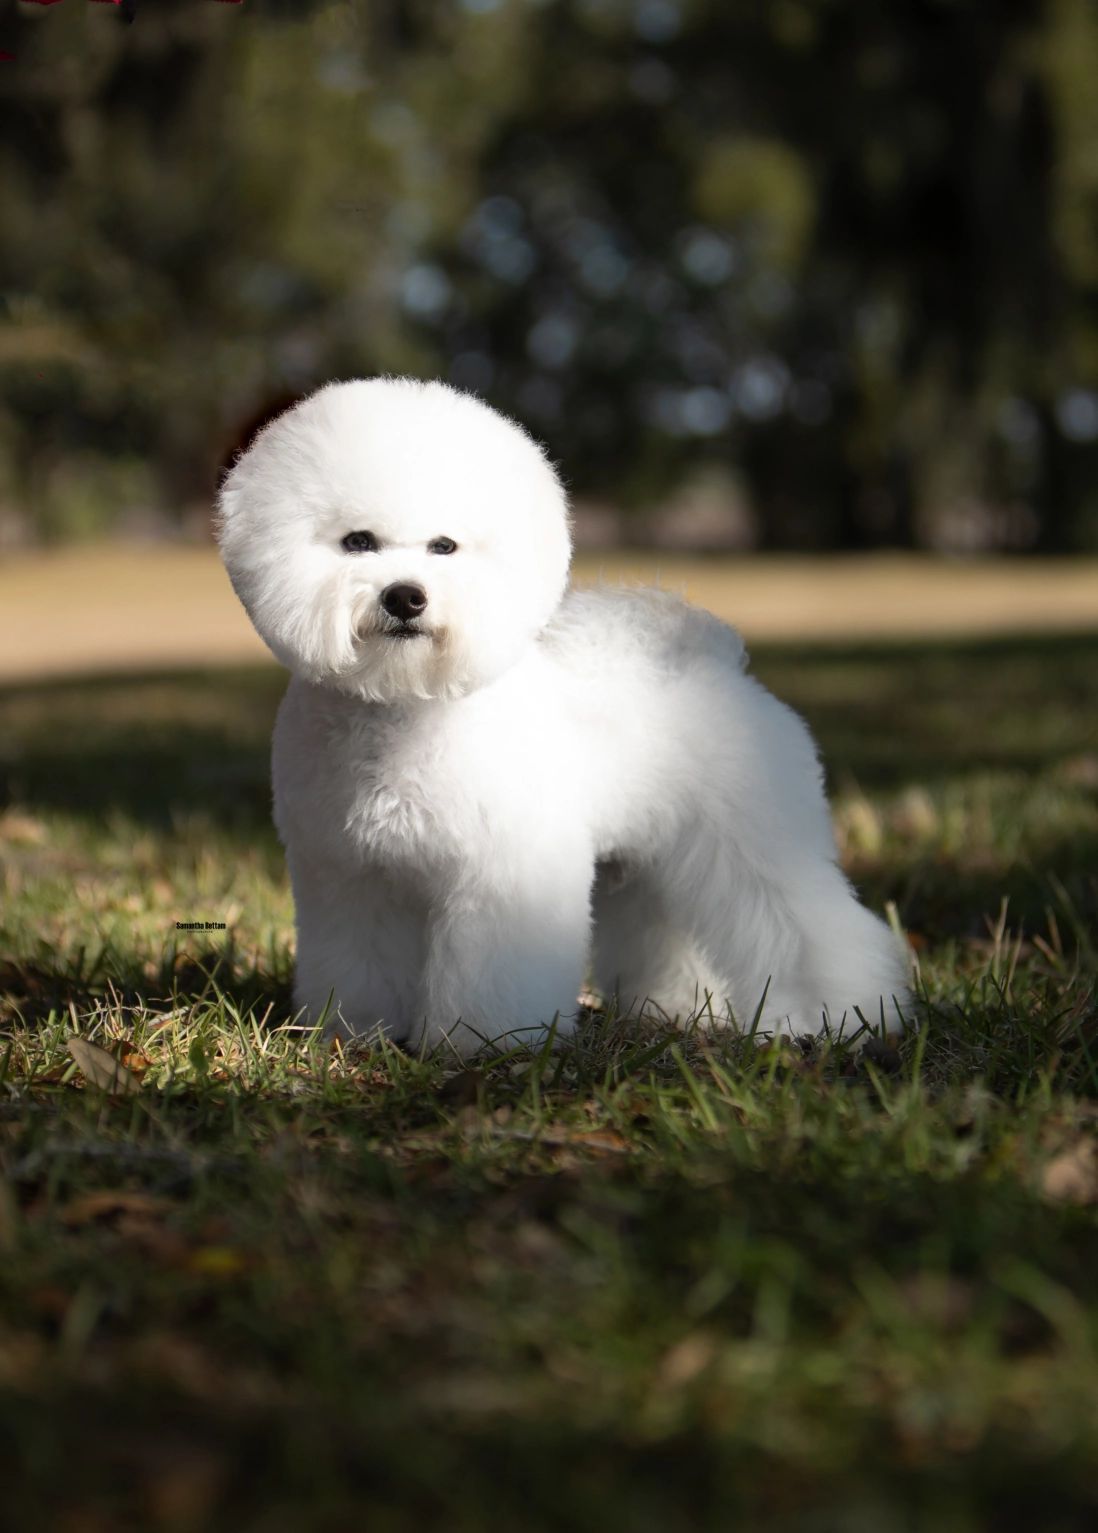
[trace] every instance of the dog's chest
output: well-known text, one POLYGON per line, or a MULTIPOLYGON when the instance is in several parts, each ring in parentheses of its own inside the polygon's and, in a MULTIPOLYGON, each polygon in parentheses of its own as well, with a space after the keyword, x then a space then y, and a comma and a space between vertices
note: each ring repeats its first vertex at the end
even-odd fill
POLYGON ((408 742, 367 739, 349 742, 352 747, 345 758, 345 822, 347 834, 361 851, 388 861, 413 862, 434 859, 445 837, 444 817, 440 816, 440 785, 436 763, 419 760, 408 742))
POLYGON ((463 848, 479 838, 490 804, 483 773, 472 769, 461 747, 435 719, 395 720, 391 725, 351 731, 344 756, 346 831, 355 845, 365 856, 390 864, 426 869, 461 857, 463 848))
POLYGON ((479 694, 455 703, 365 707, 314 692, 299 692, 300 712, 291 707, 276 743, 276 817, 284 839, 310 845, 320 854, 339 862, 378 864, 413 875, 450 877, 461 864, 494 859, 523 844, 554 809, 562 791, 561 766, 547 746, 544 697, 536 709, 517 685, 512 695, 479 694))

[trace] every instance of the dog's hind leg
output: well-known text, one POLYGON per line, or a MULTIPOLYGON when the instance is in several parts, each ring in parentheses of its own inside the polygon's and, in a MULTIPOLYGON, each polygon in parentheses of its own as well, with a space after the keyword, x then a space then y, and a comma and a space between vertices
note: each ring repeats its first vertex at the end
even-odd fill
POLYGON ((757 821, 736 845, 722 844, 700 829, 669 863, 670 897, 709 961, 728 974, 731 1009, 741 1029, 757 1022, 760 1033, 806 1035, 828 1031, 848 1038, 868 1026, 893 1031, 902 1025, 908 986, 903 955, 886 924, 862 906, 832 857, 830 845, 773 836, 765 843, 765 855, 758 854, 757 821))
POLYGON ((651 875, 679 927, 688 932, 713 969, 729 980, 731 1008, 738 1026, 776 1034, 855 1033, 863 1024, 898 1028, 908 989, 904 957, 886 924, 860 905, 837 863, 834 837, 814 745, 802 720, 748 678, 740 678, 727 699, 728 715, 720 713, 721 696, 715 691, 708 711, 714 722, 706 753, 695 761, 692 797, 653 862, 651 875))

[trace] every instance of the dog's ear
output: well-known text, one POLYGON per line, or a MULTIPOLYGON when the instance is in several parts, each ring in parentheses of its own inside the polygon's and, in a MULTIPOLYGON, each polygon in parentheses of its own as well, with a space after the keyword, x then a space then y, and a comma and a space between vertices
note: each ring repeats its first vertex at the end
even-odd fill
POLYGON ((299 402, 301 396, 284 391, 272 396, 240 422, 220 457, 214 488, 215 495, 219 494, 227 477, 237 461, 246 453, 260 432, 269 424, 299 402))

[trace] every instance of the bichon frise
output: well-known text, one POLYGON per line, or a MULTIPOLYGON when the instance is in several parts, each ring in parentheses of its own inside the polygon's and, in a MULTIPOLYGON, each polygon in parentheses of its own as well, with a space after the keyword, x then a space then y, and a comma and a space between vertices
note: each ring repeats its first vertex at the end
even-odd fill
POLYGON ((413 1048, 447 1043, 465 1056, 487 1041, 528 1040, 552 1024, 570 1031, 588 964, 597 989, 628 1007, 788 1034, 898 1027, 907 990, 905 962, 888 927, 859 904, 839 868, 815 747, 802 720, 747 674, 741 637, 714 617, 661 590, 566 591, 570 546, 566 493, 542 450, 519 427, 475 398, 438 383, 378 378, 326 386, 266 426, 227 475, 219 501, 219 544, 235 590, 272 653, 293 672, 273 738, 274 819, 287 851, 297 919, 296 1004, 341 1037, 384 1033, 413 1048))

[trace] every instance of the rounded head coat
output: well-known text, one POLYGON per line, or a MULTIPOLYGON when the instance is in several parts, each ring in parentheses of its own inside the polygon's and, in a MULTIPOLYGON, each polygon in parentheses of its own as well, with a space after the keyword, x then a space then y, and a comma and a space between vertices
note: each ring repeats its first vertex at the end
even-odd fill
POLYGON ((542 450, 521 428, 477 399, 440 383, 384 378, 327 385, 267 425, 227 474, 219 496, 217 537, 233 585, 261 636, 279 660, 305 679, 374 701, 459 697, 496 678, 518 660, 555 611, 564 590, 570 556, 567 502, 560 480, 542 450))

